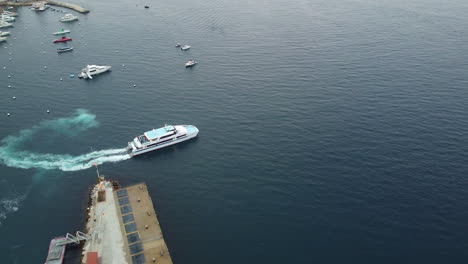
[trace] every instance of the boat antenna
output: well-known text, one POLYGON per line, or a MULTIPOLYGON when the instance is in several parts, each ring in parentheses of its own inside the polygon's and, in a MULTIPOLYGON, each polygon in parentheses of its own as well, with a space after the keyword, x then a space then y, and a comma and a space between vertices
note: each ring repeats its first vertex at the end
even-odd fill
POLYGON ((101 177, 99 173, 98 166, 97 164, 94 164, 92 165, 96 167, 96 170, 98 178, 101 177))
POLYGON ((96 167, 97 179, 97 181, 100 182, 104 181, 104 175, 100 175, 98 168, 98 164, 97 163, 95 164, 91 165, 96 167))

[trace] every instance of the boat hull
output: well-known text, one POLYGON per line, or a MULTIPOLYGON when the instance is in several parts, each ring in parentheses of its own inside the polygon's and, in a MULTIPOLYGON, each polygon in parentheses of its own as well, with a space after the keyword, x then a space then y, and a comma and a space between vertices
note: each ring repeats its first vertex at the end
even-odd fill
POLYGON ((13 25, 13 24, 5 22, 6 23, 0 24, 0 28, 5 28, 14 26, 13 25))
POLYGON ((72 48, 68 48, 70 49, 58 50, 56 51, 59 53, 61 53, 71 51, 74 49, 72 48))
MULTIPOLYGON (((163 143, 159 145, 156 145, 151 147, 147 147, 142 149, 133 150, 128 154, 132 157, 163 148, 180 143, 187 141, 194 138, 198 136, 199 131, 200 130, 196 129, 196 132, 191 133, 186 136, 182 138, 171 140, 173 141, 163 143)), ((132 149, 130 146, 131 142, 129 142, 129 148, 132 149)))
POLYGON ((54 32, 53 35, 65 35, 69 33, 70 33, 69 29, 68 31, 58 32, 54 32))
POLYGON ((60 40, 56 40, 52 43, 60 43, 65 42, 72 41, 72 39, 58 39, 60 40))

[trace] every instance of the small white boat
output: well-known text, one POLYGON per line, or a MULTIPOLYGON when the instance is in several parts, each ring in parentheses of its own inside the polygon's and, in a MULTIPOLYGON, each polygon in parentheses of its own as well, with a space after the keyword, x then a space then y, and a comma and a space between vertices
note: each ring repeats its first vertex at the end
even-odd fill
POLYGON ((187 50, 191 48, 191 46, 187 45, 185 45, 181 47, 181 50, 187 50))
POLYGON ((93 79, 92 76, 95 75, 103 73, 107 71, 111 70, 111 66, 105 66, 91 65, 87 65, 86 67, 82 69, 80 74, 77 76, 80 78, 88 79, 93 79))
POLYGON ((53 34, 56 35, 64 35, 71 32, 70 30, 61 29, 61 31, 54 32, 53 34))
POLYGON ((0 20, 7 22, 13 22, 15 21, 15 17, 13 17, 6 15, 1 15, 0 18, 0 20))
POLYGON ((197 64, 197 62, 195 60, 191 59, 185 64, 185 67, 191 67, 197 64))
POLYGON ((2 20, 0 20, 0 28, 12 27, 13 25, 13 24, 6 22, 2 20))
POLYGON ((8 15, 6 16, 14 17, 18 16, 18 14, 14 12, 8 11, 4 10, 6 11, 3 11, 3 15, 8 15))
POLYGON ((37 2, 33 4, 31 8, 34 11, 44 11, 46 9, 50 7, 50 6, 45 3, 47 2, 37 2))
POLYGON ((182 44, 178 43, 174 46, 177 47, 178 47, 178 48, 182 46, 180 45, 182 44))
POLYGON ((165 125, 164 127, 148 131, 139 136, 135 137, 133 141, 128 143, 128 148, 130 156, 134 156, 138 155, 155 150, 186 141, 193 138, 197 136, 199 132, 198 128, 192 125, 165 125))
POLYGON ((10 32, 6 31, 0 31, 0 37, 4 37, 10 35, 10 32))
POLYGON ((3 42, 7 40, 7 38, 5 37, 0 37, 0 42, 3 42))
POLYGON ((71 47, 67 46, 68 47, 62 47, 57 49, 57 52, 59 53, 68 52, 66 51, 71 51, 75 48, 71 47))
POLYGON ((70 22, 78 20, 78 17, 68 13, 66 14, 62 17, 60 19, 61 22, 70 22))

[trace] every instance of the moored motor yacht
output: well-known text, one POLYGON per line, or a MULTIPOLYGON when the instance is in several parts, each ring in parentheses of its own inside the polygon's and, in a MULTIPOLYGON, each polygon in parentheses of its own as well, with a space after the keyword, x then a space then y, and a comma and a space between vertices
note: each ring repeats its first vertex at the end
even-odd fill
POLYGON ((7 37, 0 37, 0 42, 3 42, 7 40, 7 37))
POLYGON ((128 143, 128 148, 130 156, 135 156, 172 145, 183 142, 196 137, 199 132, 198 128, 192 125, 165 125, 164 127, 148 131, 139 136, 135 137, 133 141, 128 143))
POLYGON ((7 22, 13 22, 15 21, 15 17, 10 16, 6 15, 1 15, 0 18, 0 20, 7 22))
POLYGON ((13 24, 6 22, 0 19, 0 28, 12 27, 13 25, 13 24))
POLYGON ((197 62, 195 60, 191 59, 185 64, 185 67, 191 67, 197 64, 197 62))
POLYGON ((43 11, 48 8, 51 7, 45 3, 47 2, 35 2, 37 3, 33 3, 31 9, 34 11, 43 11))
POLYGON ((187 50, 191 48, 191 46, 187 45, 185 45, 181 47, 181 50, 187 50))
POLYGON ((3 11, 3 15, 8 15, 6 16, 15 17, 19 15, 17 13, 5 10, 3 11))
POLYGON ((4 37, 10 35, 10 32, 6 31, 0 31, 0 37, 4 37))
POLYGON ((61 22, 69 22, 78 20, 78 17, 73 15, 69 13, 66 14, 62 17, 60 19, 61 22))
POLYGON ((78 76, 80 78, 88 79, 93 79, 92 76, 95 75, 103 73, 107 71, 111 70, 111 66, 104 66, 92 65, 88 65, 84 68, 83 68, 78 76))

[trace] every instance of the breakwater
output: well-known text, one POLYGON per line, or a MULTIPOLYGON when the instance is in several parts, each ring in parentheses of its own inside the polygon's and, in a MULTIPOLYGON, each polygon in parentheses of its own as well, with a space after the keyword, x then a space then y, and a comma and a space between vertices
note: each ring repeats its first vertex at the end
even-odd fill
MULTIPOLYGON (((87 9, 82 7, 75 4, 68 3, 64 2, 49 0, 45 1, 40 1, 41 2, 45 2, 50 5, 65 7, 81 13, 86 13, 91 12, 87 9)), ((39 1, 17 2, 11 1, 0 1, 0 6, 30 6, 39 1)))

